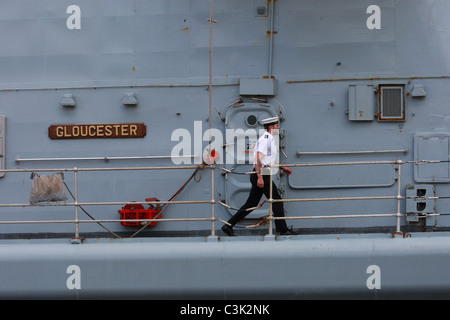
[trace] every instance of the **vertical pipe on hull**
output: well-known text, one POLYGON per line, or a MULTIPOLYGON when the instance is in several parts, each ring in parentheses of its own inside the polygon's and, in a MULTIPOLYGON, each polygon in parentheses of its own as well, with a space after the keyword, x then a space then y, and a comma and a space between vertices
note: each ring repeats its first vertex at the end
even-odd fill
MULTIPOLYGON (((212 121, 211 123, 212 117, 212 72, 213 50, 213 24, 215 21, 213 18, 214 0, 210 0, 210 11, 208 20, 210 25, 209 28, 209 84, 208 86, 209 96, 209 154, 212 159, 211 141, 212 121)), ((215 236, 215 216, 214 207, 215 203, 214 196, 214 166, 211 166, 211 236, 215 236)))
POLYGON ((270 9, 269 7, 270 15, 270 28, 269 47, 269 58, 268 75, 269 79, 272 78, 272 70, 273 50, 273 43, 274 15, 274 1, 276 0, 269 0, 270 4, 270 9))
POLYGON ((213 14, 214 0, 210 0, 210 5, 209 20, 208 18, 209 24, 209 82, 208 86, 209 96, 209 130, 210 128, 209 137, 209 143, 211 147, 211 121, 212 111, 211 113, 212 107, 212 73, 213 51, 213 22, 214 24, 213 14))

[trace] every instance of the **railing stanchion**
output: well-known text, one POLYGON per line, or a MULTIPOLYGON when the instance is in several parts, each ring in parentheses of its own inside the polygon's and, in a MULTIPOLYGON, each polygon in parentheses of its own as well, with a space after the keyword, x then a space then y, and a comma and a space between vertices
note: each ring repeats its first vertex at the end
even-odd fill
POLYGON ((79 206, 78 201, 78 170, 76 166, 74 169, 74 173, 75 193, 75 236, 73 240, 72 238, 72 243, 78 243, 80 242, 79 229, 79 221, 78 210, 79 206))
POLYGON ((401 193, 401 171, 403 162, 400 160, 397 161, 398 166, 398 170, 397 185, 397 207, 396 226, 396 233, 401 233, 400 226, 400 219, 402 215, 400 211, 401 207, 401 202, 402 198, 401 193))
POLYGON ((268 199, 269 203, 269 235, 272 236, 273 234, 273 229, 272 231, 273 225, 273 197, 272 192, 273 192, 272 188, 273 184, 272 179, 272 166, 270 166, 270 180, 269 178, 270 186, 270 199, 268 199))
POLYGON ((215 236, 215 206, 214 187, 214 165, 212 165, 211 168, 211 236, 215 236))

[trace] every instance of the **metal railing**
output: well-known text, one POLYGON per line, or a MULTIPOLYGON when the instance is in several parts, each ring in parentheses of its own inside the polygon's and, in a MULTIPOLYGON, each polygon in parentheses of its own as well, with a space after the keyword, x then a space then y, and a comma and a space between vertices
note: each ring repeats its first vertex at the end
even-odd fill
MULTIPOLYGON (((419 164, 422 163, 438 163, 442 161, 405 161, 397 160, 393 161, 374 161, 352 162, 310 163, 284 164, 281 166, 296 168, 315 166, 340 166, 363 165, 391 164, 396 166, 397 174, 396 180, 397 186, 397 195, 379 196, 310 198, 282 199, 272 199, 272 183, 270 189, 270 198, 266 200, 269 204, 269 216, 266 218, 269 222, 268 235, 273 235, 273 221, 280 219, 322 219, 355 218, 392 217, 396 219, 396 233, 401 233, 401 217, 405 215, 401 213, 401 201, 406 198, 401 193, 401 175, 403 165, 409 163, 419 164), (397 211, 393 213, 359 214, 306 216, 273 217, 273 203, 280 202, 300 202, 370 200, 380 200, 383 199, 396 201, 397 211)), ((98 223, 121 222, 121 219, 104 219, 82 220, 79 217, 79 209, 85 206, 97 206, 110 205, 115 206, 129 204, 131 201, 109 202, 82 202, 79 198, 79 172, 110 171, 151 170, 170 170, 199 169, 200 166, 195 166, 137 167, 93 168, 84 168, 36 169, 5 169, 0 171, 5 173, 48 172, 74 172, 74 202, 39 203, 20 203, 0 204, 0 208, 9 207, 42 207, 73 206, 75 209, 75 215, 74 219, 59 220, 30 220, 0 221, 0 224, 31 224, 54 223, 73 223, 75 226, 74 243, 78 243, 80 239, 79 224, 84 223, 98 223)), ((227 224, 227 222, 215 216, 215 205, 220 204, 226 206, 223 202, 216 200, 214 196, 215 185, 214 174, 215 169, 227 170, 216 165, 206 165, 201 165, 202 170, 207 169, 211 170, 211 200, 201 200, 179 201, 175 200, 167 201, 133 201, 132 204, 153 204, 157 205, 166 204, 211 204, 211 214, 209 217, 189 218, 162 218, 126 220, 130 222, 137 221, 144 223, 149 223, 143 227, 154 221, 163 222, 188 221, 211 221, 211 236, 216 236, 215 223, 217 221, 227 224)), ((272 182, 272 175, 270 175, 270 181, 272 182)), ((271 174, 274 167, 270 168, 271 174)), ((246 174, 251 174, 255 172, 249 172, 246 174)))
MULTIPOLYGON (((83 220, 79 219, 79 209, 85 206, 98 206, 109 205, 114 206, 130 204, 130 201, 118 201, 113 202, 109 201, 101 202, 83 202, 79 201, 78 188, 79 190, 78 173, 81 172, 107 171, 155 170, 168 170, 191 169, 197 169, 199 166, 174 166, 172 167, 126 167, 104 168, 77 168, 31 169, 8 169, 0 170, 0 172, 11 173, 19 173, 54 172, 74 172, 74 192, 73 194, 74 202, 56 202, 52 203, 48 202, 42 203, 10 203, 8 204, 0 203, 0 208, 11 207, 75 207, 75 218, 71 220, 20 220, 0 221, 0 224, 33 224, 56 223, 71 223, 75 224, 75 231, 73 243, 80 243, 79 223, 86 223, 122 222, 122 219, 105 219, 83 220)), ((212 200, 206 200, 178 201, 177 200, 165 201, 132 201, 133 204, 153 204, 157 205, 166 204, 210 204, 214 207, 214 193, 212 193, 212 200)), ((205 218, 157 218, 158 222, 169 221, 211 221, 212 225, 212 235, 215 235, 214 230, 214 208, 212 208, 212 213, 211 217, 205 218)), ((156 220, 156 219, 127 219, 128 222, 134 222, 149 223, 156 220)), ((213 170, 214 166, 203 166, 204 169, 208 167, 213 170)), ((214 174, 212 174, 212 185, 214 185, 214 174)))
POLYGON ((401 200, 405 198, 401 194, 401 169, 404 162, 400 160, 394 161, 374 161, 352 162, 313 163, 293 164, 283 164, 283 167, 301 167, 324 166, 335 166, 358 165, 367 165, 390 164, 398 165, 397 172, 398 172, 396 180, 397 186, 397 196, 383 196, 361 197, 345 197, 323 198, 284 199, 272 199, 272 168, 270 168, 270 181, 271 185, 270 192, 270 199, 268 200, 270 204, 269 227, 269 235, 272 235, 272 221, 279 219, 323 219, 346 218, 358 218, 381 217, 396 217, 396 229, 395 233, 401 233, 400 220, 403 215, 400 211, 401 205, 401 200), (354 200, 380 200, 383 199, 393 199, 397 201, 397 212, 389 214, 359 214, 337 215, 306 216, 286 217, 273 217, 272 203, 277 202, 296 202, 319 201, 331 201, 354 200))

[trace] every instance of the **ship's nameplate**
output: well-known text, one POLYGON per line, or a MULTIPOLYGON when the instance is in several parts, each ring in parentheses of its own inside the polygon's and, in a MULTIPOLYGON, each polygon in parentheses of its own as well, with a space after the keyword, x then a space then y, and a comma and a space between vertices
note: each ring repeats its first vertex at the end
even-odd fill
POLYGON ((48 134, 51 139, 81 139, 104 138, 143 138, 146 134, 146 125, 143 123, 117 123, 113 124, 57 124, 51 125, 48 129, 48 134))

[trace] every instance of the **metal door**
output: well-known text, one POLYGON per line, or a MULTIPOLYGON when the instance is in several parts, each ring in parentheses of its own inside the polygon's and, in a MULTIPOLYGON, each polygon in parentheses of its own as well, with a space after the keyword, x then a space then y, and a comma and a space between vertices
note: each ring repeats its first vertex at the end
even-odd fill
MULTIPOLYGON (((247 102, 238 102, 227 107, 225 111, 225 126, 224 167, 234 173, 225 173, 225 199, 227 204, 233 208, 228 210, 231 215, 244 204, 247 199, 251 187, 250 176, 245 172, 252 172, 254 165, 254 159, 253 149, 257 140, 264 131, 261 120, 270 117, 278 116, 276 109, 271 105, 267 103, 247 102)), ((259 209, 255 210, 246 217, 248 218, 256 218, 269 215, 269 207, 268 203, 259 209)), ((279 180, 279 175, 274 175, 273 178, 277 185, 279 180)), ((263 195, 260 204, 266 199, 263 195)))

